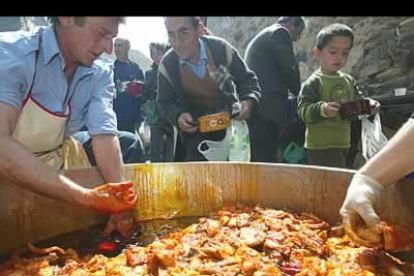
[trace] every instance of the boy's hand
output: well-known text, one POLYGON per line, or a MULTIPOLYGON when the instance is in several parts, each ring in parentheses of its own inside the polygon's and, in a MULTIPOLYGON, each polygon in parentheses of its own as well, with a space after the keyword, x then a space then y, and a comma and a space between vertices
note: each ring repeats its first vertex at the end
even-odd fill
POLYGON ((371 114, 375 114, 379 112, 381 107, 381 105, 378 101, 373 99, 369 99, 370 102, 371 114))
POLYGON ((328 118, 333 117, 337 115, 340 109, 340 104, 336 102, 327 102, 322 106, 323 116, 328 118))

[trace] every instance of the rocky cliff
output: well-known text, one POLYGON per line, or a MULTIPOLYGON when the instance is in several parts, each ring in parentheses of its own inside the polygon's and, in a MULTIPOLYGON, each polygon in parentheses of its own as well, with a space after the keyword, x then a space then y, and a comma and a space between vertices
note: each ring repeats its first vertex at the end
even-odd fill
MULTIPOLYGON (((351 52, 348 63, 344 70, 355 77, 361 89, 368 95, 375 97, 383 97, 392 96, 394 88, 407 87, 407 93, 414 93, 414 66, 413 62, 414 36, 414 17, 305 17, 308 24, 301 37, 294 45, 298 57, 302 81, 306 79, 319 65, 318 61, 314 59, 313 51, 316 35, 321 28, 332 23, 343 23, 353 28, 355 35, 354 47, 351 52)), ((249 41, 262 29, 274 23, 278 17, 208 17, 208 26, 215 35, 223 37, 231 43, 243 54, 249 41)))

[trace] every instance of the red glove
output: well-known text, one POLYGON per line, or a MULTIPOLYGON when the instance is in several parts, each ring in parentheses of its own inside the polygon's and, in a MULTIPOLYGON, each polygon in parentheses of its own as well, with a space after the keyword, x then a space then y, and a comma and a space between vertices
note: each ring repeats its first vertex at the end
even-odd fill
POLYGON ((133 233, 134 227, 134 222, 133 217, 131 212, 125 212, 123 213, 119 213, 111 216, 103 232, 103 236, 108 236, 115 230, 121 234, 124 238, 129 238, 133 233))
POLYGON ((137 196, 133 188, 133 184, 130 180, 126 182, 114 183, 108 183, 91 190, 91 195, 89 204, 91 208, 101 213, 106 214, 114 214, 127 211, 133 209, 137 201, 137 196))

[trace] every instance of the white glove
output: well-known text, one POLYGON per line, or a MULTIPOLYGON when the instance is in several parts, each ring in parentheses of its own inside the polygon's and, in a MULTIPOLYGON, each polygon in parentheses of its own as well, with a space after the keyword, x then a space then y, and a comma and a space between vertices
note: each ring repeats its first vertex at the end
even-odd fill
POLYGON ((379 199, 382 186, 380 183, 369 177, 360 173, 356 173, 354 176, 348 189, 347 195, 340 211, 342 217, 345 230, 350 239, 358 245, 371 246, 378 245, 382 239, 381 235, 382 231, 380 219, 374 210, 373 206, 379 199), (363 222, 365 223, 369 231, 364 230, 363 222))

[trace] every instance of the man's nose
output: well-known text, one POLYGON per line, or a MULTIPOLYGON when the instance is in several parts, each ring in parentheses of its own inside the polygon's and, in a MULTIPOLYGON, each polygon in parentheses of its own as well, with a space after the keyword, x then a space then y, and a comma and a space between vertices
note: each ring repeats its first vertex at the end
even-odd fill
POLYGON ((113 44, 112 40, 105 40, 103 43, 104 50, 107 54, 111 54, 113 50, 114 47, 113 44))
POLYGON ((342 62, 343 58, 341 55, 335 55, 334 61, 337 63, 338 63, 342 62))
POLYGON ((171 46, 174 48, 179 48, 181 45, 181 40, 179 39, 174 39, 174 40, 170 42, 171 46))

